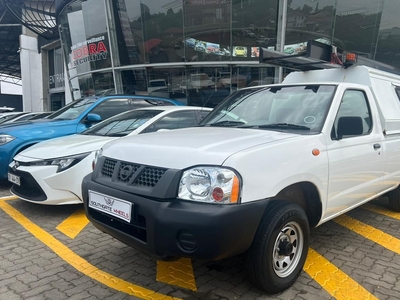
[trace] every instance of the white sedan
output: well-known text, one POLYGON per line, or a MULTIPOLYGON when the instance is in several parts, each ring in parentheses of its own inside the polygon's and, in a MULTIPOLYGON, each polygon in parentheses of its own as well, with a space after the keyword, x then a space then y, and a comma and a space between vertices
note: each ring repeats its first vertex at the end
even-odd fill
POLYGON ((98 150, 108 142, 126 136, 155 132, 161 129, 178 129, 197 125, 212 109, 207 108, 184 106, 158 106, 154 107, 132 110, 107 119, 102 122, 79 134, 57 138, 41 142, 23 151, 15 156, 9 167, 8 179, 13 183, 11 190, 13 194, 24 200, 36 203, 51 205, 70 204, 82 203, 81 184, 83 177, 92 172, 92 163, 98 150))

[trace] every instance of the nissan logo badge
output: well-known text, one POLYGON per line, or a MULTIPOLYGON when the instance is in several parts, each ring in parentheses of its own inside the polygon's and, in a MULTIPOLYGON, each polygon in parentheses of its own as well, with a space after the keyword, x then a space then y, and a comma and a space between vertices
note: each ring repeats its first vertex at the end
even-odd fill
POLYGON ((126 181, 129 177, 132 174, 133 170, 132 166, 128 165, 125 166, 121 169, 119 173, 119 177, 122 181, 126 181))

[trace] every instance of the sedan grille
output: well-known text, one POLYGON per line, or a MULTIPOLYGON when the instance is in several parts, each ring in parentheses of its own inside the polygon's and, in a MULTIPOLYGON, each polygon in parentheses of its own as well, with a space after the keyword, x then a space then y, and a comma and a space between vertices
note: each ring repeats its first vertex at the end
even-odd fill
POLYGON ((40 186, 30 173, 25 172, 17 170, 13 170, 9 167, 9 172, 20 177, 20 186, 13 184, 11 190, 14 194, 22 198, 34 201, 43 201, 48 199, 46 195, 40 186))

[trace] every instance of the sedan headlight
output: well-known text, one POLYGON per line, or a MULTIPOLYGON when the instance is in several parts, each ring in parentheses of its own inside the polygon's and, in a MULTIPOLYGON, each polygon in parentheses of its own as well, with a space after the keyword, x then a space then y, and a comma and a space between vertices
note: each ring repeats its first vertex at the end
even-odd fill
POLYGON ((0 136, 0 145, 3 145, 8 143, 14 140, 16 138, 10 135, 2 134, 0 136))
POLYGON ((65 170, 73 166, 82 160, 90 154, 91 152, 81 154, 72 156, 56 158, 38 161, 31 162, 29 165, 34 166, 57 165, 58 167, 57 173, 65 170))
POLYGON ((226 204, 234 204, 239 202, 240 184, 239 176, 233 171, 225 168, 208 166, 200 166, 185 171, 181 178, 179 186, 178 198, 188 200, 211 203, 226 204))

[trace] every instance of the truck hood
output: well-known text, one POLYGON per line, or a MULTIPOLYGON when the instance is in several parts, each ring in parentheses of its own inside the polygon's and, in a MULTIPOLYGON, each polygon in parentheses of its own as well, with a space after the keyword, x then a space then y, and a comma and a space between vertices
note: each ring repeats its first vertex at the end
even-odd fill
POLYGON ((199 127, 177 130, 165 131, 123 138, 119 140, 106 144, 103 148, 103 156, 113 158, 124 161, 169 168, 181 169, 196 165, 222 165, 225 160, 230 156, 236 153, 262 144, 275 143, 281 140, 299 137, 298 134, 252 129, 225 128, 207 127, 199 127))
POLYGON ((74 135, 57 138, 41 142, 32 146, 18 154, 15 159, 21 161, 29 161, 33 160, 54 158, 75 155, 99 150, 105 144, 110 141, 117 139, 116 137, 109 137, 89 135, 74 134, 74 135))

